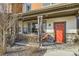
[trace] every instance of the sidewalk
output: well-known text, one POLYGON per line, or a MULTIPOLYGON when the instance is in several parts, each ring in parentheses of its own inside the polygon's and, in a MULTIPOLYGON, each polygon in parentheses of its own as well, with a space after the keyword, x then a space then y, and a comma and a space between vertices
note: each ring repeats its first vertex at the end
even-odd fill
POLYGON ((54 48, 49 48, 48 46, 46 53, 45 52, 44 56, 75 56, 74 53, 75 51, 75 53, 79 53, 78 48, 79 50, 79 46, 75 46, 77 45, 73 46, 66 47, 63 45, 64 46, 61 45, 59 46, 58 46, 54 48))
POLYGON ((60 50, 53 50, 55 51, 51 50, 47 50, 47 52, 43 55, 46 56, 74 56, 74 53, 70 51, 60 50))

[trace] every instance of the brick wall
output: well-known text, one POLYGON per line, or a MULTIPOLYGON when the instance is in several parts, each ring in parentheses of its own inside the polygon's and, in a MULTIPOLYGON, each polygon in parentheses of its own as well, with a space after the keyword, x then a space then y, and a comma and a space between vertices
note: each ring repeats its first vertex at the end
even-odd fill
POLYGON ((12 6, 12 12, 15 13, 21 13, 22 11, 22 4, 20 3, 13 3, 12 6))

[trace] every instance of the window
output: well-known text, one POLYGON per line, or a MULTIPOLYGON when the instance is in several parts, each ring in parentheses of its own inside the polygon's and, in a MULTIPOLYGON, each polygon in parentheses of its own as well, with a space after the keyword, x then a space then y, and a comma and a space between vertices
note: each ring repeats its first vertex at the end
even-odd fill
POLYGON ((21 32, 21 27, 19 27, 19 32, 21 32))
POLYGON ((23 33, 26 34, 27 32, 27 28, 25 27, 23 27, 23 33))
POLYGON ((45 7, 50 5, 50 3, 43 3, 44 8, 45 7))
POLYGON ((31 10, 31 4, 29 3, 26 4, 26 9, 27 11, 31 10))
POLYGON ((37 33, 38 25, 37 23, 33 23, 32 26, 32 31, 33 33, 37 33))
POLYGON ((52 5, 57 4, 55 3, 43 3, 43 7, 51 6, 52 5))
POLYGON ((31 10, 31 4, 29 3, 24 3, 23 6, 23 12, 26 13, 27 11, 31 10))

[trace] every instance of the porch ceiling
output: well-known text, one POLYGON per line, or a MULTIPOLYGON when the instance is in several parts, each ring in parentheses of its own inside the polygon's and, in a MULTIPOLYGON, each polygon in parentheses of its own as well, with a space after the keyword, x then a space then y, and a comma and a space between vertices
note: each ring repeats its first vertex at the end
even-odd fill
POLYGON ((53 18, 57 17, 66 16, 73 15, 77 15, 79 10, 79 4, 75 3, 70 3, 72 4, 61 4, 57 6, 53 6, 46 8, 38 10, 31 11, 27 13, 21 14, 19 18, 21 20, 26 20, 27 21, 32 20, 36 20, 37 18, 37 16, 42 15, 44 19, 50 18, 54 17, 53 18))

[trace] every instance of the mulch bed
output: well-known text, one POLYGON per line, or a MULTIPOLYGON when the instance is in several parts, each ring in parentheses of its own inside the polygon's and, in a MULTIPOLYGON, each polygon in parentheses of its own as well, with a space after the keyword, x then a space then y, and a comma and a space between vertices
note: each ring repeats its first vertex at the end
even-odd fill
POLYGON ((4 56, 43 56, 47 50, 46 48, 35 47, 35 46, 26 46, 26 47, 23 47, 23 48, 21 47, 20 48, 15 48, 15 49, 13 49, 13 50, 12 49, 8 51, 6 54, 4 54, 4 56), (12 51, 11 50, 12 50, 12 51))

